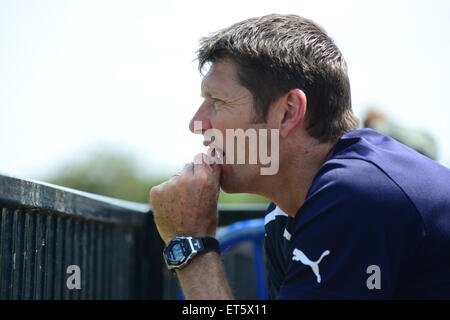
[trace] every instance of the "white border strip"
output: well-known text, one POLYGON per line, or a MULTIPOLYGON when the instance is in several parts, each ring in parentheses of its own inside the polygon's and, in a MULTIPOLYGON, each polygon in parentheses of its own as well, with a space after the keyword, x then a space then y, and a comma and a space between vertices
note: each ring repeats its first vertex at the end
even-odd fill
POLYGON ((284 212, 277 206, 276 206, 274 210, 268 213, 265 217, 265 224, 266 226, 269 222, 274 221, 276 216, 289 216, 284 212))

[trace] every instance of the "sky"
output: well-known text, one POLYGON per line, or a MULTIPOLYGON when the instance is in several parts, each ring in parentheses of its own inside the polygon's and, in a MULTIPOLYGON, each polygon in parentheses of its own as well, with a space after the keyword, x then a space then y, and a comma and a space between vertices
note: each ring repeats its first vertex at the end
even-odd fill
POLYGON ((438 143, 440 162, 450 167, 450 111, 447 95, 450 91, 450 0, 427 0, 352 1, 348 0, 284 1, 225 1, 43 0, 0 0, 0 172, 31 179, 41 179, 63 165, 83 158, 87 153, 107 147, 118 150, 138 162, 143 170, 163 175, 176 172, 198 152, 205 151, 201 136, 190 133, 187 125, 201 102, 200 91, 201 78, 195 57, 199 39, 241 20, 272 13, 297 14, 314 20, 325 28, 344 54, 349 69, 353 110, 362 119, 369 106, 375 106, 403 125, 424 130, 433 135, 438 143))

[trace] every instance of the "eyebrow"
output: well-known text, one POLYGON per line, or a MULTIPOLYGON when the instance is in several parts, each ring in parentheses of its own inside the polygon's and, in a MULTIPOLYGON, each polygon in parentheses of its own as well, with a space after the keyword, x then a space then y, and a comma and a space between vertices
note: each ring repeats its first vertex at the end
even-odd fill
POLYGON ((220 93, 213 91, 207 91, 205 92, 201 91, 200 94, 201 97, 204 98, 212 98, 221 100, 225 100, 226 99, 225 96, 220 94, 220 93))

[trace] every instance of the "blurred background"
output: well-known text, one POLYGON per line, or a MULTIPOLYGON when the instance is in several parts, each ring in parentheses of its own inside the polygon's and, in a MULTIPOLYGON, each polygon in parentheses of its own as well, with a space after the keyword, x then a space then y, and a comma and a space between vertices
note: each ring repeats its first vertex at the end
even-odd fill
MULTIPOLYGON (((450 0, 395 0, 371 2, 357 0, 275 1, 221 1, 51 0, 0 0, 0 172, 132 201, 147 202, 149 189, 181 169, 196 153, 205 151, 201 136, 189 133, 188 124, 200 103, 200 78, 195 57, 199 38, 244 19, 271 13, 292 13, 310 18, 323 26, 339 46, 347 61, 352 89, 353 108, 364 126, 382 130, 410 145, 444 165, 450 166, 450 110, 446 96, 450 89, 450 0)), ((220 195, 220 203, 266 203, 265 199, 251 195, 220 195)))

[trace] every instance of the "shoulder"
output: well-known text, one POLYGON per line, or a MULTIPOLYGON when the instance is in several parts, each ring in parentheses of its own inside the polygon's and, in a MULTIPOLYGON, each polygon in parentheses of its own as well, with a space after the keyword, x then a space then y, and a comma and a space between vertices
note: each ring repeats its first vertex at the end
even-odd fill
POLYGON ((386 207, 402 205, 410 205, 407 198, 400 187, 380 168, 371 162, 360 159, 332 159, 324 164, 316 175, 311 186, 303 207, 307 207, 313 205, 327 205, 339 204, 339 206, 360 207, 358 206, 368 207, 366 206, 386 207))
MULTIPOLYGON (((351 185, 361 186, 373 185, 373 187, 359 190, 364 191, 376 190, 377 185, 383 185, 384 180, 375 178, 386 178, 397 186, 408 198, 425 220, 430 217, 434 216, 436 211, 440 211, 445 208, 445 212, 449 212, 450 202, 447 195, 450 191, 450 170, 395 140, 372 130, 365 129, 350 132, 341 137, 335 148, 332 160, 348 166, 347 172, 361 179, 354 179, 350 176, 351 185)), ((338 170, 334 172, 341 172, 345 176, 345 170, 338 170)), ((379 192, 385 194, 387 192, 379 192)))
POLYGON ((328 192, 334 191, 339 193, 339 196, 346 197, 344 191, 356 192, 359 196, 376 191, 376 186, 380 184, 384 185, 391 184, 390 180, 378 166, 366 160, 352 158, 354 159, 332 159, 326 162, 320 169, 316 175, 310 188, 307 198, 308 199, 313 196, 318 192, 325 190, 328 192))
POLYGON ((386 231, 403 225, 418 228, 422 228, 422 220, 415 207, 399 186, 381 169, 371 162, 360 159, 332 159, 323 165, 317 174, 309 191, 305 201, 298 211, 294 220, 292 233, 297 233, 306 228, 319 232, 329 232, 329 229, 340 227, 342 233, 354 231, 355 226, 359 228, 380 229, 386 231))

